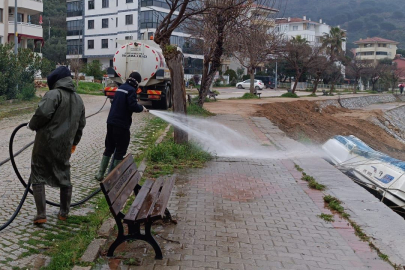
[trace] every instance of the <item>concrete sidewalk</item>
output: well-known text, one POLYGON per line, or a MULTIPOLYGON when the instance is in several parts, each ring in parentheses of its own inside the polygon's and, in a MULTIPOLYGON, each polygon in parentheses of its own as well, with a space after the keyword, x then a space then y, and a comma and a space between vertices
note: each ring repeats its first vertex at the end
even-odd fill
MULTIPOLYGON (((195 169, 179 176, 168 207, 178 221, 177 225, 154 226, 154 231, 164 253, 164 260, 155 261, 153 251, 147 244, 139 243, 126 244, 115 254, 117 259, 110 259, 109 265, 97 266, 93 269, 174 269, 178 270, 191 269, 241 269, 245 270, 262 269, 371 269, 380 270, 394 268, 379 258, 378 254, 356 236, 353 229, 343 220, 336 218, 334 223, 327 223, 317 215, 331 212, 323 207, 323 192, 310 190, 301 179, 301 174, 294 167, 294 162, 287 157, 279 160, 256 160, 240 158, 218 158, 208 163, 204 169, 195 169), (136 265, 128 266, 123 263, 124 258, 137 258, 136 265)), ((245 119, 235 115, 221 115, 211 119, 222 123, 239 132, 262 143, 272 144, 269 149, 289 148, 283 144, 284 134, 264 118, 245 119)))

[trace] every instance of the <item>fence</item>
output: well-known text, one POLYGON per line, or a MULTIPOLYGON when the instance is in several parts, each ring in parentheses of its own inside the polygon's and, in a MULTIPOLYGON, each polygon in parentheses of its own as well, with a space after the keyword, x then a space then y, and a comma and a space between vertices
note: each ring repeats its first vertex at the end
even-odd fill
MULTIPOLYGON (((302 90, 313 89, 314 85, 313 83, 303 82, 299 82, 297 85, 296 91, 297 90, 302 90)), ((354 85, 335 85, 334 87, 335 91, 351 91, 354 89, 354 85)), ((328 90, 330 90, 332 86, 333 85, 327 84, 318 84, 317 91, 328 90)), ((278 87, 281 88, 292 89, 294 85, 294 82, 290 83, 278 83, 278 87)))

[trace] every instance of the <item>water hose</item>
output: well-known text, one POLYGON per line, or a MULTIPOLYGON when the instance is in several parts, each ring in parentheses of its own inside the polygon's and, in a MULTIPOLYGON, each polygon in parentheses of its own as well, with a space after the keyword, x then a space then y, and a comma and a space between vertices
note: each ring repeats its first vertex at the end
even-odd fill
MULTIPOLYGON (((34 143, 34 141, 28 144, 21 149, 14 155, 13 150, 13 145, 15 136, 20 129, 26 126, 29 123, 22 123, 18 127, 14 129, 10 138, 9 145, 9 158, 1 162, 0 163, 0 167, 9 161, 10 161, 15 172, 18 178, 21 183, 25 188, 23 196, 17 208, 9 220, 0 227, 0 231, 4 230, 7 227, 12 223, 18 214, 22 207, 25 201, 28 193, 34 194, 31 188, 31 182, 29 179, 28 183, 25 182, 20 173, 15 162, 15 157, 21 153, 34 143)), ((93 192, 88 196, 81 200, 75 203, 71 204, 71 207, 79 206, 83 204, 98 194, 102 190, 99 188, 93 192)), ((91 117, 99 113, 104 107, 108 98, 107 97, 103 105, 97 112, 86 117, 86 119, 91 117)), ((60 207, 60 204, 46 200, 46 203, 51 206, 60 207)), ((114 156, 112 162, 114 162, 114 156)), ((109 170, 111 171, 112 166, 109 170)))

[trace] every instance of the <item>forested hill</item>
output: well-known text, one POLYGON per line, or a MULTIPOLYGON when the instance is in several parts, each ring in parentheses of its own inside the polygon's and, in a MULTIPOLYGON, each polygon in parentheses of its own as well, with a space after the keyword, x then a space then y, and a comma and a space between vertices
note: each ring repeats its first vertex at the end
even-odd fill
POLYGON ((377 36, 393 40, 400 42, 399 47, 405 50, 405 0, 289 0, 286 9, 279 14, 284 17, 301 17, 305 15, 313 20, 319 21, 322 18, 324 22, 330 25, 335 26, 339 25, 348 31, 348 49, 355 46, 351 43, 359 39, 377 36))

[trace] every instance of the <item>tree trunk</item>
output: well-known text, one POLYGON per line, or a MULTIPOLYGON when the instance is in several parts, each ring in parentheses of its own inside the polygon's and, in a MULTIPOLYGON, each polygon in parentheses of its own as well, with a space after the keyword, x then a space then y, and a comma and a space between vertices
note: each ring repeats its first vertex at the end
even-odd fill
MULTIPOLYGON (((186 115, 186 95, 184 79, 183 56, 180 52, 176 51, 168 60, 167 58, 167 64, 170 70, 171 76, 171 83, 173 94, 173 112, 186 115)), ((174 143, 180 144, 188 142, 188 136, 187 132, 175 127, 174 130, 174 143)))
POLYGON ((292 91, 293 95, 296 91, 296 89, 299 81, 301 77, 301 75, 302 74, 298 73, 297 72, 296 77, 292 91))
POLYGON ((320 76, 317 76, 315 82, 313 89, 312 94, 316 94, 320 78, 320 76))
POLYGON ((249 68, 250 82, 250 94, 254 94, 255 93, 254 78, 254 70, 252 67, 250 70, 249 68))
POLYGON ((333 90, 334 92, 335 82, 332 82, 330 92, 329 94, 332 95, 333 90))

